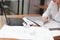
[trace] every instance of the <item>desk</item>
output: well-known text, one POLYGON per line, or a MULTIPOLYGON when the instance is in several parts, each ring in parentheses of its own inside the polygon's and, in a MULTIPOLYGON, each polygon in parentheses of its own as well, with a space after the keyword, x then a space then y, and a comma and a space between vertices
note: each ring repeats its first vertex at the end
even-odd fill
POLYGON ((0 38, 0 40, 18 40, 18 39, 6 38, 0 38))
MULTIPOLYGON (((9 18, 23 18, 25 16, 41 16, 38 14, 30 14, 28 15, 8 15, 9 18)), ((1 16, 0 17, 0 30, 2 27, 6 22, 4 16, 5 15, 1 16)), ((12 39, 8 38, 4 39, 6 38, 0 38, 0 40, 18 40, 16 39, 12 39)), ((60 40, 60 36, 57 36, 53 38, 56 40, 60 40)))
MULTIPOLYGON (((40 14, 25 14, 23 15, 6 15, 10 18, 23 18, 25 16, 40 16, 40 14)), ((0 16, 0 30, 6 22, 4 14, 3 16, 0 16)), ((0 38, 0 40, 16 40, 18 39, 8 38, 0 38)), ((22 40, 24 40, 23 38, 22 40)))
MULTIPOLYGON (((23 18, 25 16, 40 16, 40 14, 26 14, 22 15, 7 15, 7 17, 12 18, 23 18)), ((3 16, 0 16, 0 30, 2 27, 6 22, 4 14, 3 16)))
POLYGON ((57 36, 53 38, 56 40, 60 40, 60 36, 57 36))

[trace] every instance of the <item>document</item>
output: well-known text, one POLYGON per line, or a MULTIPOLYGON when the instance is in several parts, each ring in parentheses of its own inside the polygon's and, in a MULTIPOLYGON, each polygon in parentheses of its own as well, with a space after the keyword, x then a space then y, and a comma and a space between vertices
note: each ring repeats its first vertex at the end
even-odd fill
POLYGON ((49 28, 55 28, 60 29, 60 23, 57 22, 52 20, 48 20, 50 21, 45 24, 43 24, 42 19, 42 17, 40 16, 35 16, 33 17, 29 16, 25 16, 27 17, 23 17, 28 20, 28 19, 40 25, 41 26, 49 28))
POLYGON ((33 26, 36 25, 35 23, 30 20, 28 20, 28 19, 24 17, 23 20, 25 21, 26 25, 32 26, 31 25, 33 26))
POLYGON ((32 16, 27 16, 22 19, 29 25, 30 24, 36 25, 37 24, 41 26, 42 24, 43 26, 42 17, 40 16, 36 16, 30 17, 32 16))
POLYGON ((50 31, 50 32, 53 37, 58 36, 60 36, 60 30, 52 30, 54 31, 50 31))
POLYGON ((54 36, 59 36, 60 35, 60 30, 57 30, 57 29, 60 29, 60 23, 58 23, 52 20, 49 20, 49 22, 45 24, 43 24, 43 22, 42 22, 42 17, 40 16, 38 17, 35 16, 35 17, 23 17, 27 19, 29 19, 37 23, 37 24, 41 25, 41 26, 49 29, 55 29, 51 31, 51 30, 50 30, 51 35, 54 37, 54 36), (55 30, 56 29, 56 30, 55 30))
POLYGON ((54 40, 52 35, 50 33, 49 29, 48 29, 44 27, 29 27, 27 28, 23 26, 12 26, 4 25, 2 29, 0 31, 0 38, 13 38, 20 39, 33 40, 54 40))
POLYGON ((56 22, 52 20, 49 21, 49 22, 44 25, 48 28, 60 28, 60 23, 56 22))

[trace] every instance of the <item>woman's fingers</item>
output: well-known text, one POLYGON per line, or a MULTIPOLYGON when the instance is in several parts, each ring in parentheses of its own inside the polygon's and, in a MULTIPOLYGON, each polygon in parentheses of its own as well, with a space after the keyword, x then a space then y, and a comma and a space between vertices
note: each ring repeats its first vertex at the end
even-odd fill
POLYGON ((43 19, 43 23, 47 23, 48 21, 48 17, 43 17, 42 21, 43 19))

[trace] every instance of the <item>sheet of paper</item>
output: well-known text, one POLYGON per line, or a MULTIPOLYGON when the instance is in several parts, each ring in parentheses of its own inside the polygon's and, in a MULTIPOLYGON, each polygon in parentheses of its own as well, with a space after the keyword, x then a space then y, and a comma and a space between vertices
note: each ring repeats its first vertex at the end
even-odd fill
POLYGON ((28 27, 28 28, 21 26, 12 26, 4 25, 2 29, 0 31, 0 38, 11 38, 24 39, 37 40, 53 40, 53 39, 52 35, 51 35, 49 30, 47 28, 43 27, 28 27))
POLYGON ((37 16, 31 17, 32 16, 28 16, 23 18, 29 19, 33 21, 42 26, 46 26, 44 27, 51 28, 60 28, 60 23, 58 23, 52 20, 48 20, 50 21, 44 25, 43 25, 42 18, 41 16, 37 16))
POLYGON ((41 21, 42 20, 42 16, 26 16, 24 17, 33 21, 38 21, 36 20, 41 21))
MULTIPOLYGON (((28 32, 26 31, 30 28, 26 28, 23 26, 12 26, 4 25, 2 29, 0 31, 0 38, 11 38, 24 39, 33 39, 35 37, 29 33, 31 32, 29 30, 28 32)), ((33 30, 33 29, 32 28, 32 30, 33 30)))
POLYGON ((39 25, 43 25, 42 18, 41 16, 33 16, 32 18, 31 16, 27 16, 22 19, 28 24, 30 23, 30 24, 36 25, 35 23, 39 24, 39 25), (28 20, 28 19, 30 19, 28 20), (36 22, 34 23, 34 22, 36 22))
POLYGON ((28 25, 36 25, 36 24, 24 17, 23 19, 27 24, 28 25))
POLYGON ((60 28, 60 23, 56 22, 52 20, 49 21, 49 22, 44 25, 48 28, 60 28))
POLYGON ((60 30, 52 30, 54 31, 50 31, 50 32, 53 37, 58 36, 60 36, 60 30))
MULTIPOLYGON (((41 16, 37 17, 25 17, 27 20, 27 18, 35 22, 43 27, 45 27, 49 29, 52 28, 60 28, 60 23, 58 23, 52 20, 50 20, 47 24, 43 25, 42 18, 41 16)), ((54 37, 55 36, 59 36, 60 35, 60 31, 58 30, 51 30, 53 31, 50 30, 52 36, 54 37)))

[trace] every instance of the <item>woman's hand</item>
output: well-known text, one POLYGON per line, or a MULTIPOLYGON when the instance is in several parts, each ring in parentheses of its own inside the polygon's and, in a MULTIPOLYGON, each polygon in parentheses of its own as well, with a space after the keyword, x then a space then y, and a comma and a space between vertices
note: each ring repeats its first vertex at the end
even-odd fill
POLYGON ((42 20, 44 24, 48 22, 48 17, 43 17, 42 20))

